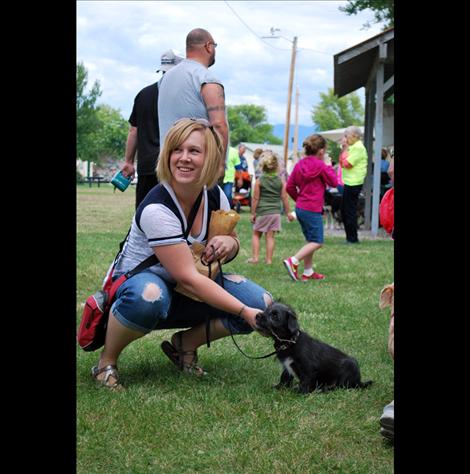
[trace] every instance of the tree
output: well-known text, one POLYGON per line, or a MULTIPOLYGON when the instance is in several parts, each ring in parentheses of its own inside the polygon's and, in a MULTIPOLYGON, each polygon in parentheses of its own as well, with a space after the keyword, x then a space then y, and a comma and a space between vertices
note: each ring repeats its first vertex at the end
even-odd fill
POLYGON ((106 157, 118 158, 124 156, 128 130, 128 123, 122 116, 120 111, 105 104, 96 105, 97 100, 101 94, 100 84, 96 80, 91 90, 87 90, 88 78, 88 73, 83 64, 79 63, 77 68, 77 156, 84 161, 92 161, 98 164, 106 157))
POLYGON ((277 144, 282 144, 282 140, 273 135, 273 126, 267 123, 267 116, 265 107, 254 105, 236 105, 227 107, 227 111, 230 133, 230 145, 233 146, 241 142, 277 144))
MULTIPOLYGON (((374 13, 374 23, 384 23, 384 29, 386 29, 394 26, 394 0, 348 0, 348 4, 345 6, 340 6, 339 10, 349 15, 355 15, 359 12, 368 9, 372 10, 374 13)), ((368 28, 371 26, 368 21, 363 27, 368 28)))
POLYGON ((77 68, 76 77, 77 81, 76 85, 77 91, 76 103, 77 151, 77 156, 84 161, 94 161, 96 155, 96 151, 92 136, 100 126, 100 123, 96 113, 96 109, 95 105, 96 101, 101 94, 100 86, 98 81, 96 81, 90 91, 87 91, 88 77, 88 73, 83 63, 78 63, 77 68))
POLYGON ((120 111, 109 106, 105 104, 96 107, 96 116, 98 120, 98 128, 90 134, 94 144, 95 159, 98 163, 105 157, 121 158, 124 156, 129 126, 128 122, 123 118, 120 111))
MULTIPOLYGON (((360 126, 364 124, 364 109, 357 94, 354 92, 346 95, 340 98, 334 94, 333 88, 329 88, 327 93, 320 93, 320 102, 312 109, 312 120, 319 130, 326 130, 342 128, 352 125, 360 126)), ((332 158, 337 159, 340 148, 338 144, 328 139, 328 152, 332 158)))

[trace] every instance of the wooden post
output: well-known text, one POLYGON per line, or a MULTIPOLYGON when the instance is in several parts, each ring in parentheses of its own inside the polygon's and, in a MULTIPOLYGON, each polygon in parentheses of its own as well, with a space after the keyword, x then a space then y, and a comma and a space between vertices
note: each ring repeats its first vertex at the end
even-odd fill
POLYGON ((285 168, 287 171, 288 151, 288 146, 290 123, 291 102, 292 92, 293 80, 295 65, 296 47, 297 41, 297 37, 294 37, 292 50, 290 70, 288 90, 286 120, 284 138, 284 160, 285 168))
POLYGON ((297 85, 296 87, 295 109, 295 122, 294 131, 293 152, 293 166, 298 160, 298 111, 299 91, 297 85))

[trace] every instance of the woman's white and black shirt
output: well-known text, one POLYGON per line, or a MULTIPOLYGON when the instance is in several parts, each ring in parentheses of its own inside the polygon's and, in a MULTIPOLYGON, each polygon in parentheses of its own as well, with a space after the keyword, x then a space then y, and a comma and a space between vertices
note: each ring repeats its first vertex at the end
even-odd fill
MULTIPOLYGON (((160 183, 152 189, 138 207, 132 221, 131 229, 115 268, 114 276, 118 276, 134 268, 148 257, 154 253, 153 248, 158 246, 178 244, 186 241, 183 236, 187 226, 187 220, 172 188, 168 183, 160 183)), ((217 185, 210 189, 204 187, 203 194, 203 223, 200 234, 196 236, 189 235, 187 241, 190 245, 194 242, 205 244, 212 210, 230 210, 230 206, 226 197, 221 188, 217 185)), ((175 282, 162 265, 157 264, 148 269, 170 282, 175 282)))

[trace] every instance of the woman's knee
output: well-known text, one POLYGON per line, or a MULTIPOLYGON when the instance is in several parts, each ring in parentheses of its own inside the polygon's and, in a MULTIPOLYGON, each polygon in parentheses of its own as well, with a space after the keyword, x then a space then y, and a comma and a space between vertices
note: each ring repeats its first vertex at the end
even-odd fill
POLYGON ((129 279, 129 284, 120 291, 116 300, 112 308, 112 312, 122 324, 131 329, 148 333, 163 319, 167 317, 170 304, 170 298, 167 288, 158 281, 138 281, 130 282, 129 279))
POLYGON ((250 307, 258 308, 263 310, 273 302, 272 296, 269 292, 259 285, 241 275, 235 274, 224 274, 223 278, 226 285, 226 290, 235 297, 250 307))

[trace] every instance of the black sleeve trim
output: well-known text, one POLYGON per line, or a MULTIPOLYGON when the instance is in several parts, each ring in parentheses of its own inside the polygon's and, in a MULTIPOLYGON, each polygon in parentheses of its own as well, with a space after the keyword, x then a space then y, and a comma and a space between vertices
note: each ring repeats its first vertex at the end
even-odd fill
POLYGON ((178 234, 180 235, 172 236, 168 236, 160 238, 156 238, 148 239, 148 242, 152 242, 159 241, 176 239, 180 238, 184 238, 184 235, 182 234, 178 234))

